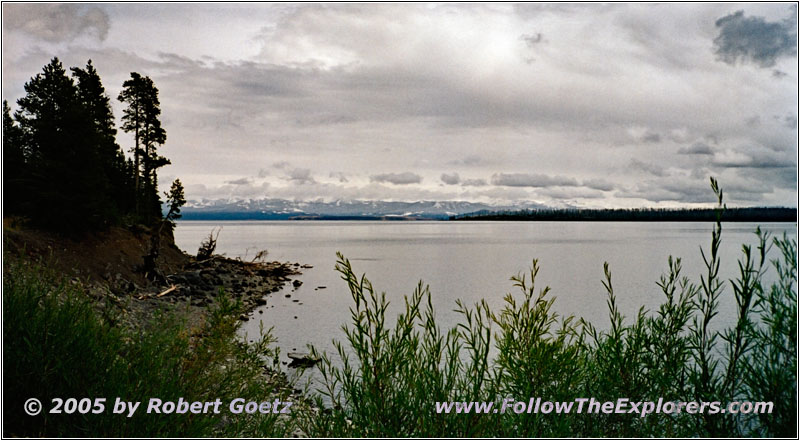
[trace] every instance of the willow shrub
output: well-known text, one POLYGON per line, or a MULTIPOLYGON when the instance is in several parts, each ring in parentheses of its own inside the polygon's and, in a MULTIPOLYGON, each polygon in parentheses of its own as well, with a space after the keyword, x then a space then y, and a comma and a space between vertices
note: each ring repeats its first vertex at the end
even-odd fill
MULTIPOLYGON (((698 284, 683 275, 681 260, 669 258, 666 272, 657 283, 664 300, 654 312, 642 309, 632 318, 623 317, 618 308, 609 266, 605 263, 605 287, 610 325, 601 331, 587 321, 557 315, 549 288, 535 290, 538 262, 534 260, 529 274, 512 278, 518 294, 508 294, 500 311, 493 311, 484 301, 474 305, 456 304, 462 319, 454 329, 442 330, 436 323, 429 290, 421 281, 392 326, 387 325, 385 292, 379 294, 365 276, 357 277, 349 261, 340 254, 336 268, 348 285, 352 298, 351 323, 344 326, 345 341, 334 341, 341 364, 324 354, 320 369, 324 384, 317 399, 322 406, 322 395, 333 405, 318 415, 299 419, 306 433, 318 436, 370 437, 505 437, 796 436, 797 372, 797 243, 785 237, 771 239, 758 229, 758 247, 743 246, 737 279, 728 281, 736 303, 736 320, 729 328, 718 332, 714 321, 727 285, 719 276, 722 224, 716 221, 709 250, 702 250, 705 268, 698 284), (527 402, 531 396, 557 402, 592 397, 605 402, 627 397, 632 401, 722 401, 773 401, 773 414, 652 413, 644 417, 635 414, 541 413, 455 413, 436 413, 435 403, 493 401, 498 409, 507 398, 527 402), (764 288, 761 280, 770 265, 776 272, 778 282, 764 288), (767 262, 770 245, 779 249, 780 257, 767 262), (489 356, 493 345, 497 355, 489 356)), ((718 198, 718 215, 723 212, 722 192, 712 177, 712 188, 718 198)))

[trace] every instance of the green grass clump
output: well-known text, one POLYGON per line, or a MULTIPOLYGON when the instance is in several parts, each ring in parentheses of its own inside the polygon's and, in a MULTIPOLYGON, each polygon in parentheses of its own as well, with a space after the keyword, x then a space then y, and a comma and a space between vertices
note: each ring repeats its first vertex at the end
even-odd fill
POLYGON ((265 333, 257 344, 242 344, 235 336, 240 305, 223 297, 211 311, 199 337, 190 335, 185 322, 172 313, 161 313, 139 331, 112 324, 93 309, 92 302, 76 285, 64 282, 45 268, 25 261, 6 259, 3 278, 4 436, 45 437, 138 437, 260 436, 281 435, 285 432, 276 415, 237 416, 223 421, 228 409, 222 408, 220 414, 149 415, 145 413, 147 402, 152 396, 164 400, 212 401, 221 397, 224 407, 231 398, 275 398, 281 394, 264 376, 264 360, 271 356, 269 335, 265 333), (107 398, 103 414, 49 414, 52 397, 69 398, 107 398), (133 417, 112 414, 115 397, 128 401, 142 401, 133 417), (28 416, 23 411, 23 402, 32 397, 42 400, 44 410, 37 416, 28 416))

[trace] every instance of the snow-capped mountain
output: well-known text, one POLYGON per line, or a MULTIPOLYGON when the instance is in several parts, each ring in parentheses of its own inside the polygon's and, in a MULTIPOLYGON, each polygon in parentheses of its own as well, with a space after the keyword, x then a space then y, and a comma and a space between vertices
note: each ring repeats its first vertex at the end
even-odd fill
POLYGON ((339 200, 329 202, 321 201, 294 201, 279 199, 206 200, 189 200, 181 211, 184 220, 261 219, 388 219, 394 218, 403 219, 445 219, 451 216, 485 210, 492 211, 526 209, 543 207, 539 204, 532 203, 502 206, 462 201, 424 201, 410 202, 339 200))

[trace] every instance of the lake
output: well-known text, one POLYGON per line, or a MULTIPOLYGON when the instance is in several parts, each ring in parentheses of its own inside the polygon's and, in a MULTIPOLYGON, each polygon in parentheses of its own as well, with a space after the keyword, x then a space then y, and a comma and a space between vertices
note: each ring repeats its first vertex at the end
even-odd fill
MULTIPOLYGON (((304 350, 308 343, 333 354, 332 338, 345 339, 341 326, 350 320, 351 298, 346 284, 334 270, 337 250, 351 261, 357 274, 366 273, 377 291, 386 291, 391 317, 402 309, 404 295, 411 294, 420 279, 429 285, 439 324, 443 329, 455 325, 461 316, 454 312, 456 298, 471 304, 484 299, 498 311, 507 292, 516 293, 509 278, 530 268, 532 259, 538 258, 540 267, 536 287, 550 286, 556 299, 554 309, 562 314, 581 316, 602 329, 608 326, 606 294, 602 285, 604 260, 609 262, 618 305, 627 319, 634 316, 641 306, 656 309, 664 296, 655 283, 666 270, 668 256, 682 257, 684 275, 698 284, 704 269, 699 247, 708 251, 713 223, 554 222, 470 222, 268 221, 180 221, 175 231, 176 245, 193 255, 204 237, 215 227, 222 227, 216 252, 249 260, 260 250, 268 249, 268 259, 314 265, 296 277, 304 283, 295 290, 290 284, 281 292, 270 295, 266 304, 252 315, 256 319, 243 323, 242 331, 249 336, 257 335, 259 319, 268 327, 273 327, 283 353, 294 350, 304 350)), ((755 223, 724 223, 723 227, 721 276, 728 279, 736 276, 742 244, 756 245, 755 223)), ((727 281, 716 326, 732 323, 735 316, 732 289, 727 281)), ((787 234, 796 240, 796 223, 773 223, 760 226, 775 235, 787 234)))

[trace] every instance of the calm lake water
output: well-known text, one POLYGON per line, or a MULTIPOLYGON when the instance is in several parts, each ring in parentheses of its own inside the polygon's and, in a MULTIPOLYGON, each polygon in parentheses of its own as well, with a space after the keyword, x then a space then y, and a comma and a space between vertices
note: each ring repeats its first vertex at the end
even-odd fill
MULTIPOLYGON (((508 278, 530 268, 532 259, 538 258, 540 266, 536 287, 550 286, 557 299, 553 307, 558 313, 583 317, 603 329, 608 325, 606 294, 602 285, 604 260, 609 262, 616 296, 621 310, 626 317, 633 317, 640 307, 655 309, 664 298, 655 281, 667 270, 667 256, 682 257, 685 275, 698 284, 703 268, 700 247, 708 251, 713 223, 517 222, 474 222, 216 221, 181 221, 175 232, 176 244, 187 253, 195 253, 201 241, 215 227, 223 227, 218 239, 217 252, 250 260, 259 250, 268 249, 268 259, 314 265, 296 277, 304 283, 296 290, 290 285, 281 292, 268 296, 267 305, 252 314, 255 319, 243 324, 243 332, 251 336, 258 334, 258 322, 273 328, 284 354, 295 349, 304 351, 308 343, 333 354, 332 338, 344 340, 342 324, 349 323, 351 298, 346 284, 334 270, 337 250, 342 252, 352 263, 357 274, 366 273, 376 290, 387 292, 392 317, 402 309, 404 295, 411 294, 420 279, 429 285, 441 328, 453 327, 461 317, 454 311, 456 298, 472 304, 484 298, 496 310, 502 307, 504 295, 517 292, 508 278)), ((723 227, 721 275, 726 279, 735 277, 742 244, 756 244, 755 223, 725 223, 723 227)), ((731 323, 734 314, 732 289, 727 282, 717 323, 724 325, 731 323)), ((760 226, 775 235, 787 234, 796 239, 796 223, 773 223, 760 226)))

